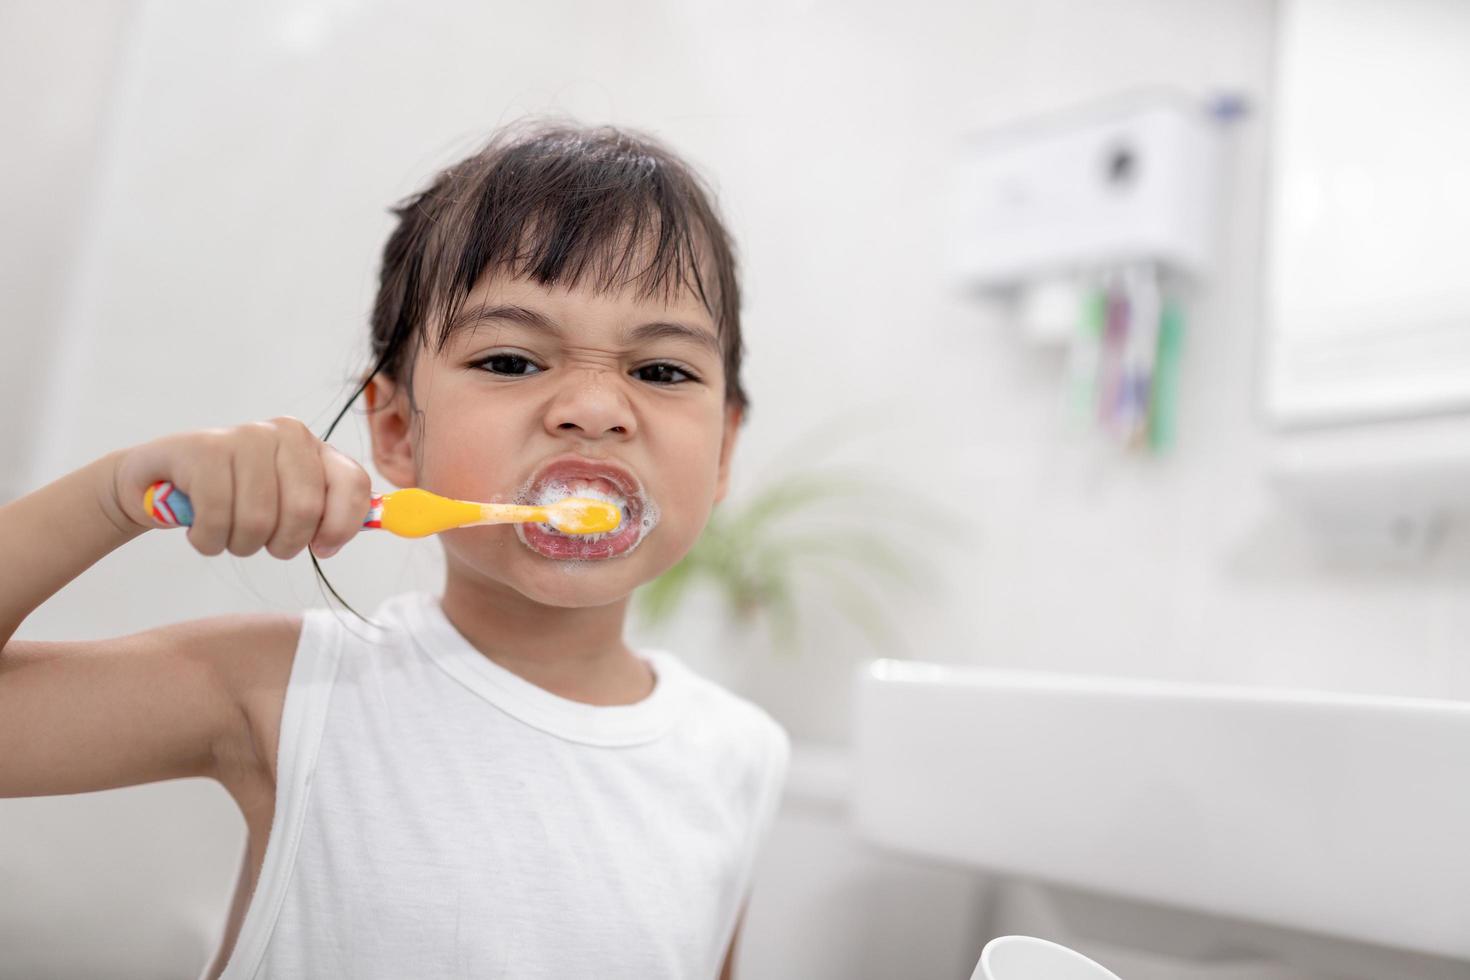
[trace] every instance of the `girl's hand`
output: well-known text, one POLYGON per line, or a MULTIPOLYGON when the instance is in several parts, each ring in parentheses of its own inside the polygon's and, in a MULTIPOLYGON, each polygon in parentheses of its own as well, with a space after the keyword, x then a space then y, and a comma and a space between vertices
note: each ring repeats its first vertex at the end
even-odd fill
POLYGON ((190 498, 195 515, 187 535, 192 546, 204 555, 215 556, 227 549, 236 556, 251 555, 263 546, 274 558, 291 559, 309 544, 318 558, 332 555, 361 530, 371 502, 371 478, 356 461, 318 439, 300 420, 285 416, 231 427, 201 430, 166 436, 116 453, 110 500, 102 501, 105 509, 146 530, 159 526, 143 508, 144 491, 155 481, 170 480, 190 498))

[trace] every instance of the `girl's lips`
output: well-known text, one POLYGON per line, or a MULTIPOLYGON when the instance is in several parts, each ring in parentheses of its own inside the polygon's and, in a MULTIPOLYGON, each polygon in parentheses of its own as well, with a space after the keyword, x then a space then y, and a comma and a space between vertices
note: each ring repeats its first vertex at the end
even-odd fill
POLYGON ((565 457, 550 462, 531 478, 518 495, 518 503, 537 505, 574 495, 579 481, 589 481, 599 492, 595 495, 619 498, 623 508, 623 519, 616 531, 596 535, 564 535, 543 524, 516 524, 516 534, 523 544, 545 557, 566 560, 596 560, 615 557, 631 551, 657 522, 657 508, 647 498, 640 484, 630 472, 611 462, 577 457, 565 457))

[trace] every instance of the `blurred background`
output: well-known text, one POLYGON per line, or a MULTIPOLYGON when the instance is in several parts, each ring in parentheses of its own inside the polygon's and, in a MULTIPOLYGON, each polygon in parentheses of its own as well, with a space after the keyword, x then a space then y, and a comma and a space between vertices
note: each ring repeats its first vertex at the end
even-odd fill
MULTIPOLYGON (((1172 683, 1438 701, 1461 742, 1407 742, 1400 765, 1424 753, 1470 763, 1462 703, 1470 689, 1470 267, 1467 263, 1470 5, 1456 0, 1111 0, 1107 2, 449 3, 0 0, 0 333, 0 501, 26 493, 112 449, 178 430, 294 414, 322 433, 361 370, 387 208, 508 121, 543 112, 646 129, 707 175, 742 253, 751 409, 726 511, 791 478, 794 454, 964 512, 963 531, 936 521, 905 526, 888 543, 928 574, 905 585, 858 556, 781 584, 801 626, 788 653, 764 615, 732 616, 728 584, 711 579, 632 625, 637 643, 665 647, 776 715, 796 742, 788 795, 760 867, 738 961, 744 978, 966 977, 989 937, 1017 931, 1073 945, 1131 980, 1435 980, 1470 977, 1469 917, 1413 904, 1428 866, 1448 894, 1464 894, 1470 869, 1429 852, 1396 883, 1360 881, 1392 910, 1365 920, 1273 916, 1266 904, 1175 900, 1168 859, 1139 851, 1139 885, 909 850, 873 839, 852 803, 865 772, 853 685, 875 658, 1172 683), (840 604, 822 589, 845 574, 858 591, 840 604)), ((217 784, 187 780, 70 797, 0 801, 0 977, 195 977, 216 947, 244 846, 244 822, 217 784)), ((167 533, 145 536, 98 564, 23 624, 24 639, 100 638, 214 613, 323 605, 308 560, 204 558, 167 533)), ((440 587, 438 544, 364 536, 324 566, 338 591, 360 612, 407 588, 440 587)), ((1428 805, 1396 798, 1381 824, 1322 853, 1333 866, 1414 835, 1428 805)), ((367 464, 365 430, 354 412, 332 441, 367 464)), ((1061 735, 1085 743, 1095 733, 1061 716, 1061 735)))

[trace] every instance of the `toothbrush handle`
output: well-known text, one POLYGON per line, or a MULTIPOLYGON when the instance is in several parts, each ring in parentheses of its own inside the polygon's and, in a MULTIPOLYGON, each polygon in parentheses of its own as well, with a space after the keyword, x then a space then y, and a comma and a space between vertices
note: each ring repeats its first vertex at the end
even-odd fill
MULTIPOLYGON (((149 486, 144 495, 144 508, 162 527, 192 526, 194 516, 190 498, 169 481, 158 481, 149 486)), ((381 528, 384 495, 372 495, 369 512, 363 521, 363 528, 381 528)))

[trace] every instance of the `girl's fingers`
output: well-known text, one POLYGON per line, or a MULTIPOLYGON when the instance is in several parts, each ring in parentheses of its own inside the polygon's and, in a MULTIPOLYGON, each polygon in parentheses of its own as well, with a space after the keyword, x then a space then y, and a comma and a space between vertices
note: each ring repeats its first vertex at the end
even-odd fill
POLYGON ((361 465, 318 439, 299 419, 284 417, 222 429, 203 430, 166 437, 138 446, 120 459, 110 493, 131 495, 150 528, 157 525, 142 509, 143 492, 154 480, 169 479, 190 498, 194 515, 187 533, 191 545, 203 555, 214 556, 227 549, 234 555, 245 557, 265 547, 274 558, 291 559, 309 544, 321 555, 333 553, 360 531, 371 501, 371 480, 361 465))
POLYGON ((270 423, 253 423, 244 427, 233 458, 234 492, 233 522, 230 529, 228 549, 234 555, 245 556, 256 552, 274 533, 278 518, 278 482, 276 472, 279 441, 270 423))
POLYGON ((274 557, 284 559, 292 557, 301 551, 312 538, 322 518, 326 493, 326 479, 315 437, 300 422, 277 420, 280 424, 280 441, 276 456, 276 473, 279 505, 276 527, 266 546, 268 552, 274 557))
POLYGON ((227 444, 221 444, 212 451, 201 451, 196 459, 192 460, 186 483, 182 473, 176 484, 190 497, 194 513, 193 521, 187 533, 188 540, 195 549, 206 556, 215 556, 224 551, 229 539, 232 521, 234 490, 231 452, 227 444))
POLYGON ((312 549, 319 557, 329 557, 360 531, 368 510, 371 498, 371 480, 367 472, 357 463, 329 445, 320 444, 321 464, 326 476, 326 503, 321 522, 311 543, 312 549))

